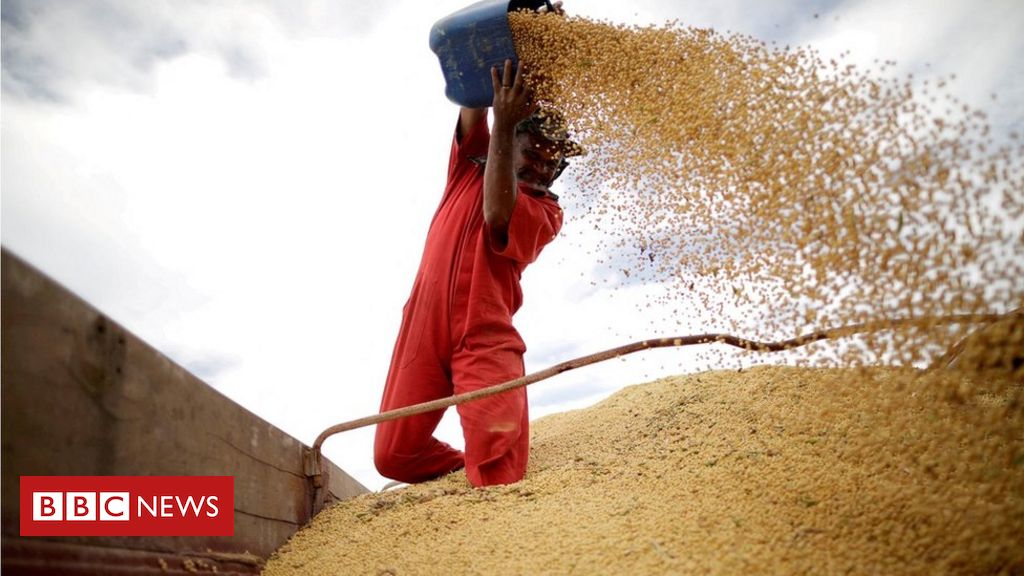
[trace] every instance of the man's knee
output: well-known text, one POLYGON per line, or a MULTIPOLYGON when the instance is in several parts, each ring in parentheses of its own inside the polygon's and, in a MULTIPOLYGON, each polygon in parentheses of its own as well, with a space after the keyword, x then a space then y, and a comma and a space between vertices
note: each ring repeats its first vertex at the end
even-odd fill
POLYGON ((428 448, 414 454, 399 453, 380 445, 375 446, 374 459, 375 467, 382 476, 408 483, 416 483, 434 479, 464 466, 464 460, 463 453, 435 440, 428 448))
POLYGON ((407 482, 405 478, 409 471, 409 460, 389 451, 376 447, 374 455, 374 463, 377 470, 382 476, 400 481, 407 482))
POLYGON ((413 437, 397 426, 395 422, 387 422, 378 424, 375 436, 374 449, 374 460, 375 466, 380 474, 386 477, 407 482, 405 478, 412 464, 421 448, 418 444, 423 444, 422 440, 413 443, 413 437), (395 449, 399 447, 403 448, 401 454, 395 449), (412 455, 408 455, 411 451, 412 455))

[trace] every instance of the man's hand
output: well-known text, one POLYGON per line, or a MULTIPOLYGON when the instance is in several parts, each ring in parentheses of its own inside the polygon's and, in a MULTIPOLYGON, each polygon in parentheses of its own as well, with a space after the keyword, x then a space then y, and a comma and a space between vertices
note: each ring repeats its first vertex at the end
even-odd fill
MULTIPOLYGON (((552 3, 552 11, 559 15, 566 15, 562 7, 563 3, 561 0, 552 3)), ((548 6, 543 6, 538 9, 538 12, 544 13, 549 11, 548 6)))
POLYGON ((525 82, 521 60, 514 76, 511 60, 506 59, 500 79, 496 66, 491 69, 494 94, 492 107, 493 123, 484 175, 483 198, 483 217, 490 229, 495 246, 502 248, 507 240, 506 231, 516 199, 516 175, 514 171, 514 148, 515 130, 518 123, 531 115, 539 107, 531 100, 531 93, 525 82))
POLYGON ((491 72, 494 95, 492 106, 494 118, 494 131, 499 133, 504 132, 511 134, 517 124, 528 117, 537 110, 538 106, 532 102, 532 94, 525 81, 523 71, 525 67, 521 60, 513 76, 512 60, 505 59, 503 71, 500 76, 497 67, 492 67, 491 72))

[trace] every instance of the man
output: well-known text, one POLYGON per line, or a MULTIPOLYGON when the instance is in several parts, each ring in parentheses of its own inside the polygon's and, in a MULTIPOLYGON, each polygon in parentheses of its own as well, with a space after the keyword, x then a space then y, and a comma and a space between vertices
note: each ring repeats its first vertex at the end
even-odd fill
MULTIPOLYGON (((487 109, 461 109, 452 147, 445 192, 431 224, 421 262, 403 317, 383 395, 381 412, 487 387, 523 376, 525 346, 511 319, 521 304, 520 273, 561 230, 562 211, 548 187, 565 166, 564 155, 578 152, 559 127, 537 115, 520 64, 514 75, 511 61, 505 61, 502 73, 492 67, 493 98, 493 130, 488 134, 487 109)), ((378 424, 375 441, 375 463, 381 475, 407 483, 426 481, 465 467, 470 483, 477 487, 518 482, 526 472, 529 435, 526 392, 524 388, 458 406, 466 446, 464 454, 432 436, 444 410, 378 424)))

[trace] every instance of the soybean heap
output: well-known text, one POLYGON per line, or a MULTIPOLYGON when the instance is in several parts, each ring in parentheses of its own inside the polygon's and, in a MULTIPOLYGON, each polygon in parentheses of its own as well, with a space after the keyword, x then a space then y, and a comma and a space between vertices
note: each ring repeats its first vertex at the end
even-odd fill
POLYGON ((920 372, 913 369, 758 367, 751 369, 707 372, 630 387, 589 409, 549 416, 534 422, 529 469, 523 482, 475 490, 460 472, 424 484, 353 498, 325 510, 268 561, 266 575, 339 574, 403 575, 502 574, 1018 574, 1024 569, 1024 436, 1024 408, 1006 380, 965 380, 949 371, 920 372))

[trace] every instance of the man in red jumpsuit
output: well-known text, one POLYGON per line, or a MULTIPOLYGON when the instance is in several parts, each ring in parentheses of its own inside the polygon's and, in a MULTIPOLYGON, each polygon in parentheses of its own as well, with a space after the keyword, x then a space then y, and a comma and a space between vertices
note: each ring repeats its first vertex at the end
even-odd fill
MULTIPOLYGON (((557 234, 562 226, 562 211, 548 187, 564 166, 564 155, 574 153, 574 144, 564 138, 564 131, 540 120, 522 75, 522 63, 514 75, 511 61, 506 61, 502 72, 492 68, 494 90, 492 131, 487 130, 487 109, 461 109, 450 156, 446 189, 430 226, 422 259, 403 317, 383 395, 381 412, 487 387, 523 376, 525 344, 511 322, 521 304, 520 273, 557 234)), ((522 388, 457 406, 465 438, 465 454, 432 436, 443 414, 443 410, 378 424, 375 440, 375 464, 381 475, 407 483, 427 481, 464 467, 469 481, 476 487, 517 482, 524 476, 528 460, 529 428, 526 390, 522 388)))

